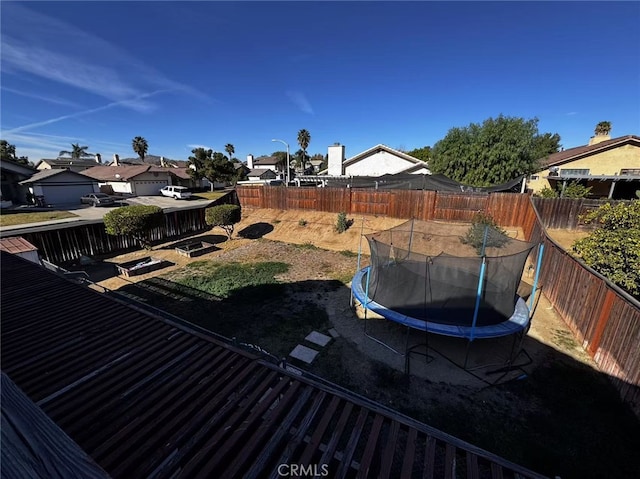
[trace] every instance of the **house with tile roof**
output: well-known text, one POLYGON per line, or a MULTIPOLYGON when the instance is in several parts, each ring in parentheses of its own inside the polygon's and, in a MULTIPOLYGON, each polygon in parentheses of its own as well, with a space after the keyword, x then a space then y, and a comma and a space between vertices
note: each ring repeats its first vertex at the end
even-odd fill
POLYGON ((98 182, 91 178, 80 173, 66 169, 44 169, 39 171, 29 178, 19 184, 28 187, 31 194, 36 198, 40 198, 46 204, 52 206, 80 204, 80 198, 92 193, 99 192, 98 182))
POLYGON ((349 158, 345 158, 345 146, 337 143, 328 147, 328 168, 319 172, 319 175, 338 176, 364 176, 373 177, 391 174, 403 173, 418 174, 431 174, 426 163, 405 153, 382 144, 376 145, 349 158))
POLYGON ((160 189, 168 185, 174 184, 175 173, 173 168, 165 168, 143 163, 142 165, 126 166, 98 166, 82 171, 81 174, 96 180, 101 190, 109 194, 113 193, 120 194, 141 196, 154 195, 160 195, 160 189))
POLYGON ((62 169, 66 169, 78 172, 101 164, 100 158, 98 155, 95 160, 85 159, 60 158, 54 159, 41 159, 35 166, 37 170, 62 169))
POLYGON ((559 151, 539 160, 541 170, 530 176, 527 182, 527 188, 534 193, 539 192, 546 187, 560 190, 571 182, 577 182, 591 188, 591 196, 618 199, 636 198, 635 191, 640 189, 640 137, 635 135, 629 135, 613 138, 608 135, 597 134, 590 139, 589 144, 559 151))

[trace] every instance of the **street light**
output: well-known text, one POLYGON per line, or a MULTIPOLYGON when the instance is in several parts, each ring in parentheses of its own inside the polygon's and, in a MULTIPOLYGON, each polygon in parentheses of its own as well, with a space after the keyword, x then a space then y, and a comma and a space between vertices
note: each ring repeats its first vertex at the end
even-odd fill
POLYGON ((287 155, 286 174, 286 185, 289 186, 290 178, 290 161, 289 144, 283 140, 277 139, 273 139, 270 141, 274 142, 278 142, 282 143, 286 146, 287 150, 287 155))

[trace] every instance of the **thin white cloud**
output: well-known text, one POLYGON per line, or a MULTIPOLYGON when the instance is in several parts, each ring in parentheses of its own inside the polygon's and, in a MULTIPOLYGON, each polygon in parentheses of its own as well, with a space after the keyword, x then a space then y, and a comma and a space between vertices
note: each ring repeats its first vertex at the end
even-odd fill
POLYGON ((107 99, 137 111, 147 112, 153 109, 153 103, 144 100, 143 93, 153 90, 178 91, 205 100, 211 100, 208 96, 191 87, 172 80, 127 52, 93 34, 84 31, 77 25, 72 25, 32 10, 16 2, 3 3, 3 18, 11 18, 11 22, 4 23, 1 39, 2 55, 2 73, 25 77, 33 76, 87 92, 107 99))
POLYGON ((565 115, 569 116, 573 116, 578 114, 578 112, 572 111, 574 112, 569 112, 565 115))
POLYGON ((53 118, 46 120, 25 125, 2 132, 3 135, 25 131, 59 122, 65 120, 84 116, 120 106, 133 104, 161 93, 167 92, 167 90, 157 90, 157 91, 139 95, 133 98, 123 100, 110 103, 99 107, 53 118))
POLYGON ((43 101, 50 103, 77 108, 81 107, 77 103, 57 97, 53 96, 48 96, 42 95, 35 93, 23 91, 3 86, 2 85, 1 89, 7 92, 25 97, 43 101))
POLYGON ((304 93, 297 91, 287 91, 286 94, 288 97, 302 112, 313 115, 314 113, 313 109, 310 103, 304 94, 304 93))

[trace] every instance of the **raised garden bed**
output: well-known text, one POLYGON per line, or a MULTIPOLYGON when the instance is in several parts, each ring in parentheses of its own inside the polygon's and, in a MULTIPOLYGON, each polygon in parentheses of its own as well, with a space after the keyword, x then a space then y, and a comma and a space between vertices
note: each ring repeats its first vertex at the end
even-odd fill
POLYGON ((215 244, 202 241, 195 241, 188 243, 175 247, 175 251, 179 254, 190 258, 199 256, 210 252, 215 250, 216 248, 215 244))
POLYGON ((166 266, 167 264, 164 260, 152 257, 144 257, 139 259, 118 265, 117 266, 118 274, 128 277, 144 274, 160 269, 166 266))

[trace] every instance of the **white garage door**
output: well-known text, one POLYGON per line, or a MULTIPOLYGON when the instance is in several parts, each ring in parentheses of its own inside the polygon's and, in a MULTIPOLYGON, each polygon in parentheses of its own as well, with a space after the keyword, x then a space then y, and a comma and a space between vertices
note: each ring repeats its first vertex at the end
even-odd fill
POLYGON ((149 181, 136 181, 134 187, 135 185, 135 194, 139 196, 159 195, 161 194, 159 190, 168 184, 168 180, 151 180, 149 181))
POLYGON ((78 185, 68 184, 66 185, 52 185, 42 186, 42 188, 46 203, 50 205, 61 205, 80 204, 80 198, 85 195, 93 192, 93 185, 78 185))

